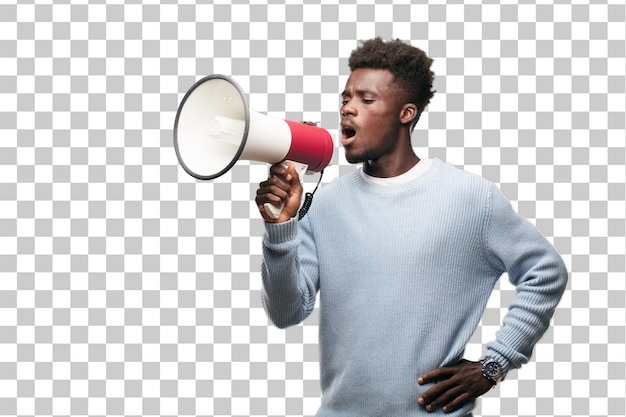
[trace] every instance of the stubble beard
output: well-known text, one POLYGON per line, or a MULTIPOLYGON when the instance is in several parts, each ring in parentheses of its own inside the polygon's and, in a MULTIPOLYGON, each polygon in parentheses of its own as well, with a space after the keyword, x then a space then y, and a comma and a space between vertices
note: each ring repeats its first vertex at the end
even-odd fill
POLYGON ((366 151, 358 154, 350 154, 346 153, 346 160, 351 164, 356 164, 365 163, 367 162, 375 159, 375 156, 370 152, 366 151))

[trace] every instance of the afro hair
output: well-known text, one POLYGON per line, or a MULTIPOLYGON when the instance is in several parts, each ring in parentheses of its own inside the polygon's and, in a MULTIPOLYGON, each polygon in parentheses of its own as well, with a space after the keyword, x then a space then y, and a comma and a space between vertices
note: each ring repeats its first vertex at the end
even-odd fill
POLYGON ((427 56, 425 52, 418 48, 398 39, 385 42, 380 37, 362 42, 357 49, 353 50, 349 58, 348 64, 351 71, 361 68, 382 69, 388 70, 393 74, 395 83, 404 94, 402 98, 405 102, 409 102, 417 106, 418 114, 416 121, 421 113, 429 103, 435 92, 432 88, 434 75, 430 68, 433 60, 427 56))

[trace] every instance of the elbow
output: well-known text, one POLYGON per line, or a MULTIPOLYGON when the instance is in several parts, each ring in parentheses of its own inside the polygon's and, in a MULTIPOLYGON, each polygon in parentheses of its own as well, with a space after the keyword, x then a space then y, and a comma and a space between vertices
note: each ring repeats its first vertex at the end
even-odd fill
POLYGON ((551 298, 557 303, 560 301, 566 289, 569 279, 569 274, 566 266, 561 257, 557 255, 550 263, 546 264, 546 270, 537 273, 537 279, 536 284, 530 284, 540 293, 542 293, 551 298))
POLYGON ((291 321, 274 320, 270 319, 273 325, 277 328, 283 330, 295 325, 297 323, 289 322, 291 321))
POLYGON ((558 284, 561 294, 565 291, 569 280, 569 274, 566 266, 562 258, 558 255, 556 272, 558 284))
POLYGON ((268 312, 267 315, 273 325, 279 329, 285 329, 297 325, 302 321, 296 315, 276 314, 272 314, 268 312))
POLYGON ((302 316, 298 311, 294 311, 276 308, 272 308, 267 299, 263 298, 262 303, 263 307, 268 318, 272 324, 276 327, 280 329, 285 329, 289 327, 294 326, 298 324, 304 320, 302 316))
POLYGON ((534 269, 538 278, 543 277, 548 278, 545 282, 557 292, 562 294, 566 289, 569 279, 569 275, 567 267, 562 257, 553 246, 551 250, 544 254, 543 257, 544 261, 537 264, 537 268, 534 269))
POLYGON ((546 277, 550 277, 546 282, 546 288, 552 293, 560 299, 566 289, 569 279, 569 274, 566 266, 562 258, 557 254, 555 254, 554 259, 547 264, 547 270, 541 275, 545 274, 546 277))

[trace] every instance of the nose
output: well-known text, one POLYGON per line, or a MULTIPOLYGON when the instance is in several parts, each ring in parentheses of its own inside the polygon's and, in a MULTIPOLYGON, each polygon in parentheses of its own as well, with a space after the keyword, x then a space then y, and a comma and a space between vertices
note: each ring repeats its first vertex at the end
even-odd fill
POLYGON ((351 105, 351 100, 346 100, 348 101, 345 101, 341 108, 340 113, 341 117, 344 118, 348 116, 349 115, 355 115, 355 110, 354 106, 351 105))

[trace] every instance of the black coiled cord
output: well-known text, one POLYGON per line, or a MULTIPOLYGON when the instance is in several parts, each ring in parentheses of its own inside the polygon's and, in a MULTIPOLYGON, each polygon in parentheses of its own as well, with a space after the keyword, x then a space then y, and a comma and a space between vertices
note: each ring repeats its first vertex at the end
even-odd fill
POLYGON ((301 220, 307 213, 312 203, 314 193, 316 192, 320 184, 323 174, 324 170, 320 171, 320 176, 318 180, 318 182, 313 192, 309 192, 305 193, 305 196, 304 201, 302 205, 299 210, 298 220, 301 220))

